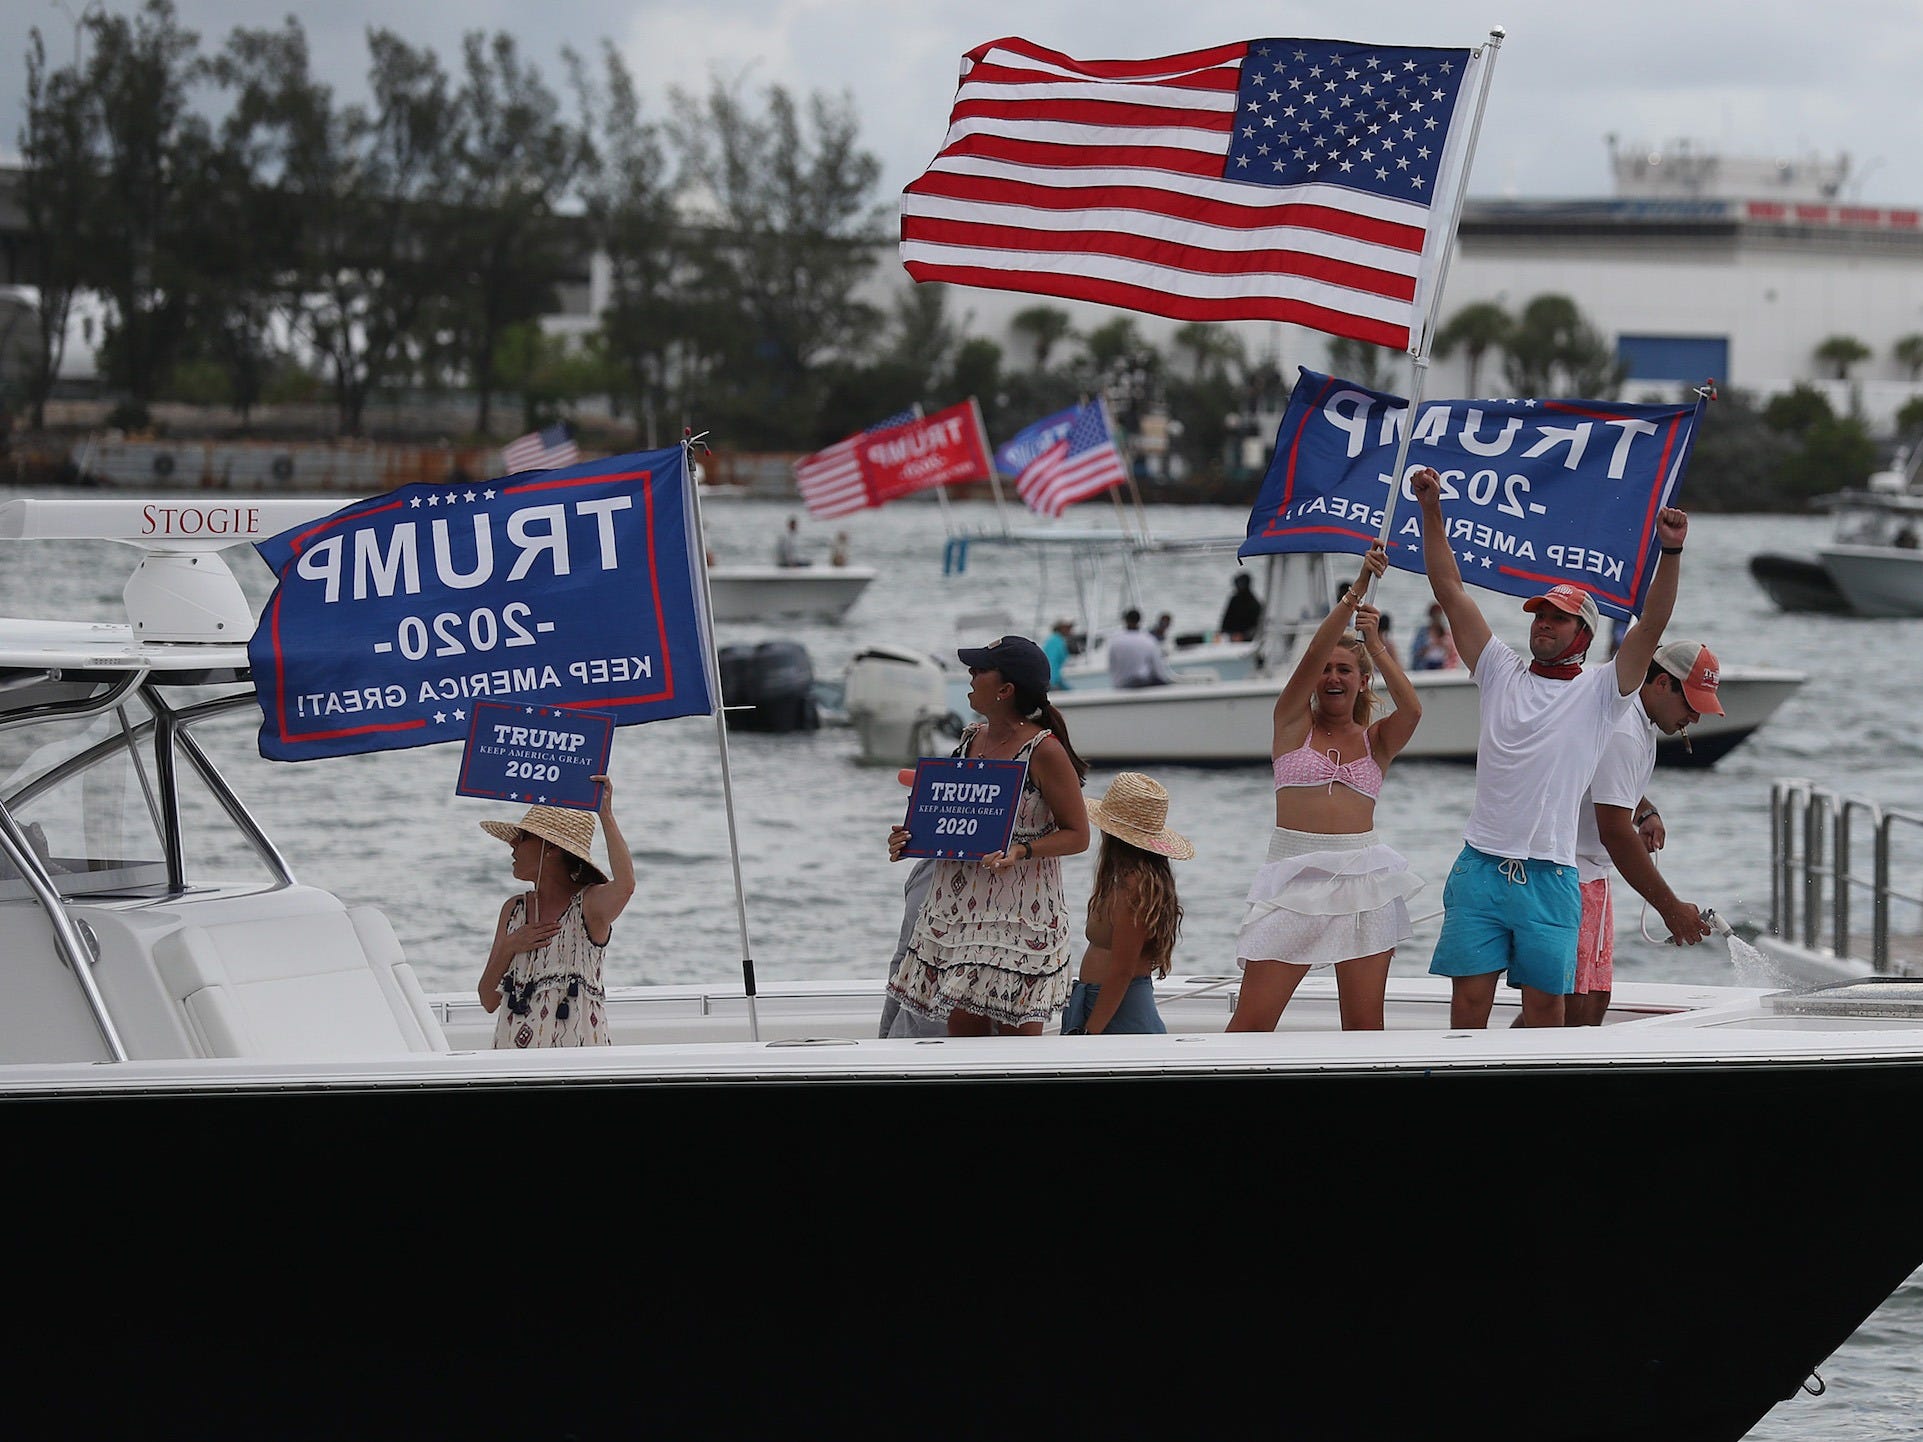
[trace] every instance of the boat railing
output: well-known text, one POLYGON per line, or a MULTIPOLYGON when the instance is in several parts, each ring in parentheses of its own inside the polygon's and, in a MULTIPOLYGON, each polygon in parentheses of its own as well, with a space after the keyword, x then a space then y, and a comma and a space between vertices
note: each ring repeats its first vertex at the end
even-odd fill
POLYGON ((1892 876, 1898 862, 1905 864, 1905 879, 1917 869, 1918 842, 1923 839, 1923 815, 1884 806, 1865 798, 1842 795, 1805 779, 1776 780, 1771 789, 1771 934, 1811 950, 1828 949, 1835 957, 1864 960, 1878 973, 1905 974, 1923 970, 1923 946, 1917 945, 1917 918, 1923 911, 1923 890, 1898 886, 1892 876), (1909 927, 1892 930, 1893 913, 1909 927), (1860 925, 1867 905, 1867 931, 1860 925))

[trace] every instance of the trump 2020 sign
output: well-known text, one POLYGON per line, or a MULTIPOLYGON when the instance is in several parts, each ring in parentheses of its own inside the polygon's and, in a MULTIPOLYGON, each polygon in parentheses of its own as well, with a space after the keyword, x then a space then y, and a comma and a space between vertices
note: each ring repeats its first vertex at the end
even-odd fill
POLYGON ((1411 433, 1400 493, 1392 493, 1394 461, 1409 407, 1404 399, 1303 368, 1278 431, 1275 452, 1254 506, 1239 556, 1295 552, 1365 553, 1377 538, 1387 506, 1394 510, 1387 547, 1392 566, 1423 573, 1421 513, 1409 499, 1408 474, 1426 465, 1439 472, 1445 529, 1465 583, 1515 595, 1532 595, 1566 582, 1590 592, 1602 613, 1622 621, 1640 613, 1657 560, 1656 514, 1677 498, 1702 413, 1702 401, 1672 404, 1579 400, 1506 399, 1425 401, 1411 433))
POLYGON ((492 481, 409 485, 256 544, 278 580, 248 647, 262 713, 261 755, 289 761, 466 739, 475 702, 505 700, 610 713, 618 726, 712 711, 705 658, 710 642, 693 536, 684 452, 672 448, 492 481))

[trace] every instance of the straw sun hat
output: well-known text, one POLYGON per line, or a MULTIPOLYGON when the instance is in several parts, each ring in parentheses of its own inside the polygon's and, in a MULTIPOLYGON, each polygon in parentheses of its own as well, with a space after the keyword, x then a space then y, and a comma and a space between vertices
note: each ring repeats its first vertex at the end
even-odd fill
POLYGON ((478 824, 489 834, 512 845, 524 834, 530 834, 540 838, 582 862, 586 867, 594 883, 605 883, 609 878, 590 857, 595 828, 594 814, 584 810, 536 805, 531 807, 518 823, 496 820, 483 821, 478 824))
POLYGON ((1104 832, 1141 848, 1175 860, 1191 859, 1195 854, 1193 844, 1166 825, 1169 799, 1165 787, 1140 772, 1126 771, 1116 775, 1103 799, 1086 804, 1090 821, 1104 832))

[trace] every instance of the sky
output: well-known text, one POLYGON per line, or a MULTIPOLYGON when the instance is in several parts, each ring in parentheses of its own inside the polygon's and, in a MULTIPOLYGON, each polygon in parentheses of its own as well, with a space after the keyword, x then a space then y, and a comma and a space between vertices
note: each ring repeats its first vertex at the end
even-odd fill
MULTIPOLYGON (((920 172, 941 145, 961 54, 985 41, 1017 35, 1084 59, 1144 58, 1259 37, 1331 38, 1405 45, 1470 46, 1505 28, 1468 187, 1472 197, 1593 198, 1610 194, 1609 136, 1627 151, 1674 151, 1675 144, 1734 156, 1851 161, 1841 199, 1867 205, 1923 206, 1923 29, 1916 0, 1837 0, 1820 7, 1777 0, 1618 0, 1591 8, 1559 0, 1349 0, 1343 7, 1213 0, 1193 11, 1165 0, 676 0, 327 0, 291 5, 229 0, 177 0, 179 18, 212 51, 234 27, 277 28, 291 12, 307 30, 316 70, 345 99, 363 95, 368 27, 383 25, 457 69, 463 31, 508 30, 557 91, 563 91, 562 47, 591 52, 611 40, 633 69, 646 111, 659 119, 674 85, 700 93, 715 75, 754 94, 771 84, 853 98, 863 145, 882 161, 878 201, 894 195, 920 172)), ((16 158, 23 114, 27 33, 37 25, 56 64, 73 59, 77 17, 90 5, 131 13, 127 0, 5 0, 0 22, 0 154, 16 158)))

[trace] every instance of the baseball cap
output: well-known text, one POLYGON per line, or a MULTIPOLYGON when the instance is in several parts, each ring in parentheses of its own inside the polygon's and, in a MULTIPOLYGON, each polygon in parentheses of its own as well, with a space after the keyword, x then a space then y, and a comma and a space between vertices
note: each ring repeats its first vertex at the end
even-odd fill
POLYGON ((960 648, 956 653, 963 664, 971 668, 996 671, 1019 690, 1039 695, 1048 692, 1051 670, 1046 655, 1034 641, 1022 636, 1005 636, 984 647, 960 648))
POLYGON ((1689 641, 1678 641, 1659 646, 1653 657, 1654 663, 1681 681, 1683 693, 1692 708, 1700 714, 1724 714, 1718 696, 1720 673, 1719 661, 1704 643, 1689 641))
POLYGON ((1577 617, 1588 629, 1593 636, 1600 631, 1599 612, 1593 599, 1589 593, 1572 584, 1560 584, 1541 594, 1524 602, 1523 609, 1527 612, 1537 612, 1548 606, 1577 617))

